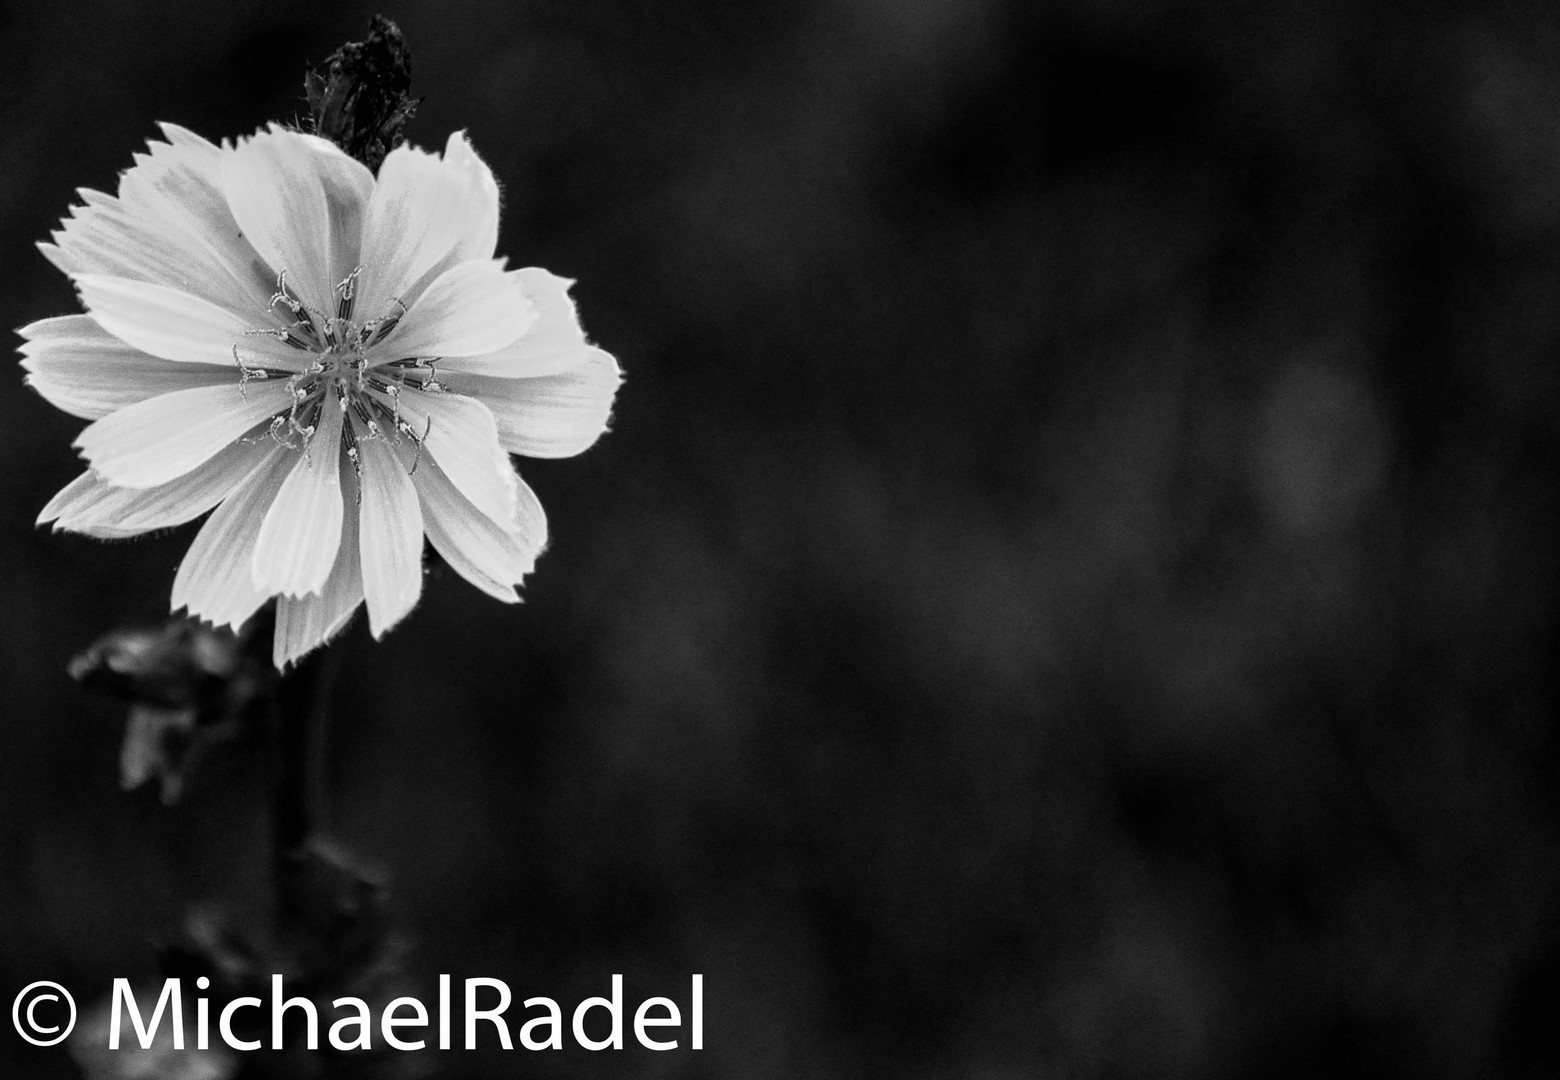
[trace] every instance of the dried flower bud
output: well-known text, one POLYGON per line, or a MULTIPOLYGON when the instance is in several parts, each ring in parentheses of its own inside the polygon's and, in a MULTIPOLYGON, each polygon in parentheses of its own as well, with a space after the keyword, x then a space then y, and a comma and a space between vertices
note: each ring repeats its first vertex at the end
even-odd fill
POLYGON ((346 43, 305 75, 305 94, 311 113, 304 130, 330 140, 375 172, 391 149, 401 141, 401 132, 419 102, 408 94, 411 77, 410 55, 398 26, 390 20, 377 14, 372 20, 366 41, 346 43))

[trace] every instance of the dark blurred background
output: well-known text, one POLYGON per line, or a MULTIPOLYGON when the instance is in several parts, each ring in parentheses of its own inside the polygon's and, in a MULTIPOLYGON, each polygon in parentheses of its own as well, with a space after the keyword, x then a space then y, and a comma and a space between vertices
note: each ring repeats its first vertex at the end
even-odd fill
MULTIPOLYGON (((1547 4, 1135 3, 1122 0, 576 0, 570 3, 94 3, 0 9, 0 324, 75 311, 70 285, 33 250, 84 185, 108 190, 160 119, 221 139, 300 112, 301 73, 384 11, 406 30, 423 105, 407 134, 428 147, 464 126, 506 189, 500 252, 571 277, 587 330, 627 371, 612 434, 577 460, 519 463, 549 512, 554 545, 514 608, 446 578, 382 645, 352 627, 331 736, 332 834, 385 872, 423 994, 442 970, 577 1002, 626 972, 630 1002, 707 975, 704 1053, 459 1054, 448 1075, 712 1078, 1548 1077, 1560 1074, 1560 854, 1555 717, 1556 354, 1560 347, 1560 14, 1547 4)), ((122 707, 84 695, 63 672, 71 654, 117 623, 160 616, 192 529, 113 545, 32 528, 37 511, 80 468, 68 444, 82 425, 22 388, 18 369, 0 398, 0 691, 0 998, 41 977, 85 987, 152 971, 150 944, 198 901, 252 916, 268 892, 264 778, 252 760, 218 756, 174 810, 116 787, 122 707)), ((0 1074, 75 1077, 64 1052, 34 1050, 0 1032, 0 1074)))

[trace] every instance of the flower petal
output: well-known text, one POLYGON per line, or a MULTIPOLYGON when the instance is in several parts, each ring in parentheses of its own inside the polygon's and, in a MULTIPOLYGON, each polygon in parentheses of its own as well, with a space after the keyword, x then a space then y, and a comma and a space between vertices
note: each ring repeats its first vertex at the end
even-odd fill
POLYGON ((74 442, 86 460, 111 485, 133 488, 149 488, 164 484, 194 469, 263 421, 289 407, 291 401, 283 383, 275 382, 252 385, 245 392, 237 383, 179 390, 127 406, 90 424, 74 442))
POLYGON ((255 586, 263 591, 290 596, 301 596, 318 592, 324 585, 336 560, 344 515, 341 481, 342 411, 328 394, 319 412, 316 429, 282 486, 261 524, 252 563, 255 586))
POLYGON ((85 315, 72 315, 40 320, 17 331, 27 340, 21 347, 27 384, 62 411, 87 419, 97 419, 120 408, 167 392, 194 387, 234 383, 236 376, 233 368, 158 359, 123 343, 85 315))
POLYGON ((360 456, 360 561, 371 632, 378 639, 416 606, 422 587, 423 524, 416 488, 397 455, 380 440, 363 440, 356 445, 360 456))
POLYGON ((535 378, 504 378, 458 373, 440 376, 448 390, 480 400, 494 415, 500 443, 507 452, 541 458, 571 457, 590 447, 605 431, 622 374, 613 356, 593 347, 586 350, 584 363, 569 372, 535 378))
POLYGON ((266 601, 270 595, 255 585, 251 568, 257 537, 256 523, 266 512, 294 461, 294 453, 273 442, 262 463, 236 491, 220 504, 200 530, 180 566, 172 589, 172 611, 187 608, 191 614, 221 626, 242 624, 266 601))
POLYGON ((358 314, 372 318, 390 311, 394 298, 413 305, 422 285, 453 265, 475 259, 491 259, 496 245, 499 202, 498 188, 490 170, 473 151, 462 132, 451 134, 443 158, 406 145, 391 150, 381 165, 367 212, 361 261, 364 267, 358 314))
POLYGON ((506 602, 519 602, 513 586, 530 573, 547 541, 547 523, 542 507, 530 487, 517 477, 516 529, 507 531, 478 510, 460 493, 442 471, 434 467, 419 470, 413 477, 421 503, 424 528, 436 551, 463 577, 484 592, 506 602))
POLYGON ((402 393, 399 406, 402 417, 419 436, 425 434, 421 457, 433 459, 467 499, 506 530, 514 527, 517 476, 499 441, 494 415, 478 401, 456 394, 402 393))
POLYGON ((122 277, 174 287, 235 311, 263 310, 274 285, 274 276, 240 232, 229 210, 221 187, 221 161, 224 151, 196 135, 172 125, 162 125, 169 142, 149 141, 147 153, 135 155, 136 164, 122 174, 117 198, 93 192, 82 192, 87 205, 75 207, 53 236, 59 247, 44 252, 68 273, 87 273, 122 277))
MULTIPOLYGON (((131 536, 151 530, 175 526, 199 517, 231 494, 272 457, 267 445, 237 442, 224 449, 207 462, 166 485, 144 489, 115 487, 89 469, 59 492, 41 512, 37 524, 55 521, 55 529, 108 538, 131 536)), ((272 450, 281 450, 279 444, 267 441, 272 450)))
MULTIPOLYGON (((67 530, 63 518, 89 512, 96 509, 115 493, 137 490, 113 488, 89 469, 79 475, 54 495, 34 523, 39 526, 55 520, 55 531, 67 530)), ((119 528, 107 522, 100 524, 95 522, 70 530, 104 539, 115 539, 136 535, 136 531, 119 528)))
MULTIPOLYGON (((277 601, 276 622, 273 639, 273 663, 279 669, 296 661, 343 629, 365 598, 359 560, 360 545, 356 515, 348 514, 344 523, 335 561, 319 594, 302 597, 280 596, 277 601)), ((349 497, 356 498, 351 471, 342 465, 340 482, 349 497)))
POLYGON ((156 218, 183 232, 191 246, 203 250, 232 281, 199 281, 210 288, 213 298, 245 312, 255 305, 266 307, 274 289, 274 277, 264 260, 243 235, 229 207, 223 182, 223 158, 232 152, 172 123, 159 123, 166 142, 148 140, 148 154, 135 156, 136 165, 121 176, 119 199, 127 209, 156 218))
POLYGON ((573 302, 567 293, 574 282, 539 268, 524 268, 510 273, 536 314, 535 321, 523 335, 498 350, 482 355, 451 357, 440 364, 445 369, 507 378, 543 376, 566 371, 582 363, 589 348, 573 302))
POLYGON ((346 278, 358 262, 364 214, 375 183, 372 172, 325 139, 274 127, 245 140, 223 159, 222 181, 230 209, 243 234, 276 273, 286 272, 288 285, 303 302, 328 316, 336 312, 335 285, 346 278))
POLYGON ((489 167, 476 153, 464 131, 451 132, 447 139, 443 159, 446 170, 460 175, 467 194, 464 200, 465 217, 459 241, 451 253, 451 263, 492 257, 496 249, 499 233, 500 199, 498 184, 489 167))
POLYGON ((313 358, 266 333, 251 333, 263 320, 248 322, 242 316, 180 290, 124 278, 80 274, 74 279, 90 316, 110 334, 134 348, 169 361, 236 367, 235 346, 246 364, 299 371, 313 358))
POLYGON ((512 275, 504 274, 500 260, 477 260, 456 265, 436 278, 414 302, 386 341, 374 347, 377 356, 387 358, 468 356, 488 353, 511 343, 529 329, 537 316, 512 275))

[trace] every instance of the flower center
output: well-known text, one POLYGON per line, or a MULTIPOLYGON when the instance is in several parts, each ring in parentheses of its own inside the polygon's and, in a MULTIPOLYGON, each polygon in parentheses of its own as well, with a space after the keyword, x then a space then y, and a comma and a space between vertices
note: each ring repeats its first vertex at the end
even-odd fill
POLYGON ((337 407, 343 414, 342 439, 355 470, 359 466, 357 442, 386 437, 412 440, 419 455, 432 421, 420 433, 401 416, 401 395, 407 389, 428 393, 444 392, 444 386, 437 381, 436 357, 398 357, 385 342, 408 309, 398 298, 387 313, 360 322, 353 319, 357 281, 362 268, 356 268, 333 289, 337 304, 334 314, 326 314, 303 303, 289 287, 285 270, 278 276, 277 289, 270 302, 271 309, 283 309, 292 319, 284 326, 252 330, 248 333, 270 335, 311 356, 309 364, 297 372, 244 364, 235 343, 232 353, 240 372, 240 388, 252 380, 285 379, 292 406, 271 419, 269 435, 294 451, 307 448, 317 430, 323 408, 337 407))

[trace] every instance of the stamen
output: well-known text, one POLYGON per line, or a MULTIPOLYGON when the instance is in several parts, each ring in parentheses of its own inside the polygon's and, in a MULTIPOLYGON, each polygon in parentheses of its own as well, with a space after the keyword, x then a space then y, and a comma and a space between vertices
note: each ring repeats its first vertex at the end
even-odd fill
POLYGON ((343 434, 345 445, 345 451, 357 479, 356 504, 361 507, 363 495, 362 481, 363 475, 361 457, 358 446, 359 438, 355 424, 349 421, 343 424, 343 434))
POLYGON ((417 362, 416 366, 424 368, 428 371, 428 377, 417 387, 423 391, 431 393, 441 393, 447 388, 437 380, 436 364, 442 357, 432 357, 417 362))
POLYGON ((295 445, 292 439, 294 431, 287 416, 279 414, 273 418, 269 428, 269 433, 276 442, 291 450, 301 449, 301 444, 295 445))
POLYGON ((391 301, 398 309, 394 314, 373 319, 365 323, 359 331, 359 347, 366 348, 380 341, 391 332, 409 310, 399 297, 392 297, 391 301))
POLYGON ((301 320, 304 313, 304 309, 301 301, 291 293, 286 284, 287 270, 284 268, 278 273, 276 291, 269 300, 268 307, 274 307, 280 303, 287 307, 297 319, 301 320))
POLYGON ((384 388, 384 392, 392 399, 393 411, 392 419, 397 430, 404 426, 400 413, 400 394, 403 383, 397 382, 388 384, 384 388))
POLYGON ((420 462, 420 457, 423 444, 431 430, 433 419, 431 415, 427 418, 427 422, 423 434, 419 437, 406 421, 397 419, 397 427, 399 432, 413 440, 416 447, 413 463, 407 475, 414 475, 420 462))
POLYGON ((360 397, 354 396, 352 400, 354 417, 368 429, 370 439, 378 436, 378 428, 367 406, 360 397))
POLYGON ((269 372, 263 368, 250 367, 243 362, 238 353, 238 343, 233 343, 232 350, 234 360, 239 369, 241 398, 247 401, 247 382, 253 380, 264 380, 269 378, 269 372))
POLYGON ((356 295, 356 284, 363 267, 359 265, 354 267, 348 275, 333 288, 338 295, 336 318, 343 324, 350 323, 356 295))
POLYGON ((301 411, 310 398, 315 385, 318 365, 314 365, 309 369, 291 376, 287 384, 292 403, 287 415, 287 422, 290 430, 304 436, 306 440, 313 430, 306 431, 300 420, 301 411), (307 388, 303 385, 306 381, 310 384, 307 388))
POLYGON ((295 372, 246 364, 236 343, 232 350, 242 392, 250 379, 284 379, 290 405, 272 418, 265 432, 273 441, 294 450, 309 452, 330 392, 344 420, 342 440, 357 475, 361 478, 362 460, 361 442, 374 439, 410 439, 416 447, 408 474, 419 468, 423 443, 431 433, 432 417, 427 418, 421 435, 401 412, 401 399, 407 387, 431 393, 448 392, 437 376, 440 357, 375 360, 371 348, 390 334, 409 309, 399 298, 391 298, 388 313, 359 325, 350 319, 360 290, 361 265, 334 286, 337 313, 327 318, 302 301, 289 285, 287 271, 280 272, 270 306, 293 317, 287 326, 250 329, 245 334, 272 336, 309 355, 307 366, 295 372))
POLYGON ((323 395, 311 402, 315 406, 311 415, 311 422, 301 426, 294 422, 294 428, 301 437, 302 445, 306 458, 313 448, 313 437, 317 430, 317 422, 320 417, 320 413, 323 408, 323 395))
MULTIPOLYGON (((330 322, 327 316, 306 304, 287 286, 287 269, 283 268, 278 274, 277 283, 277 290, 270 299, 268 307, 273 308, 280 304, 293 314, 294 324, 306 328, 310 337, 317 343, 325 337, 326 331, 321 328, 330 322)), ((313 344, 302 346, 309 349, 313 344)))

